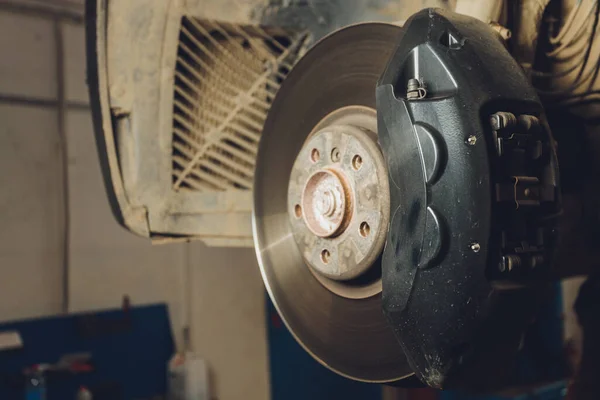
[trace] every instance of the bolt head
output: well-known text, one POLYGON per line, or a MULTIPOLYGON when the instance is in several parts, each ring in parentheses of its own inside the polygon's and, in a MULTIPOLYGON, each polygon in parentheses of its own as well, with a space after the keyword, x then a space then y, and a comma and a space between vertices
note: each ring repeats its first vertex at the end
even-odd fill
POLYGON ((481 247, 479 243, 478 242, 474 242, 470 244, 470 248, 473 252, 478 253, 481 249, 481 247))
POLYGON ((346 202, 347 193, 347 189, 342 179, 332 171, 327 169, 321 169, 314 173, 306 182, 303 190, 301 203, 302 215, 305 223, 310 230, 316 235, 320 237, 329 237, 337 233, 350 214, 349 203, 346 202))
POLYGON ((470 135, 467 139, 467 144, 471 146, 472 146, 476 145, 477 141, 477 137, 474 135, 470 135))
POLYGON ((408 82, 407 87, 411 90, 418 89, 420 86, 420 82, 418 79, 412 78, 408 80, 408 82))

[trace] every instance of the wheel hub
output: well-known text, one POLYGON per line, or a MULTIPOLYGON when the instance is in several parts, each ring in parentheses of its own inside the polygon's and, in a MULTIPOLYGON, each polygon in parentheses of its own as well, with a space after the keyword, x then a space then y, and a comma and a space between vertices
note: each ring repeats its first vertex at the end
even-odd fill
MULTIPOLYGON (((330 280, 346 282, 355 279, 368 272, 382 250, 389 217, 389 192, 384 161, 376 140, 376 116, 374 110, 367 111, 363 108, 352 107, 335 111, 317 126, 297 156, 292 170, 288 192, 290 221, 295 240, 308 266, 318 274, 330 280)), ((325 284, 333 291, 340 287, 325 284)))

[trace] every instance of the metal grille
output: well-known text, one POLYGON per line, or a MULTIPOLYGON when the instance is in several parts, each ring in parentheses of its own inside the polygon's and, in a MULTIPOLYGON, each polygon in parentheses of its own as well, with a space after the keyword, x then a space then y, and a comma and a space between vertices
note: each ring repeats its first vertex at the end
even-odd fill
POLYGON ((301 35, 295 36, 282 30, 230 24, 185 17, 182 20, 175 76, 173 126, 173 186, 175 190, 216 191, 234 189, 248 190, 252 188, 255 161, 259 139, 271 103, 281 83, 291 68, 297 57, 301 35))

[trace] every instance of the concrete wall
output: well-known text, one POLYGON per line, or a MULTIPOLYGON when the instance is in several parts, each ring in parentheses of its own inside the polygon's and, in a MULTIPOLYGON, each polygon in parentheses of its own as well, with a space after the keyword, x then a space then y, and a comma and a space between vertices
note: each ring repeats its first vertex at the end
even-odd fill
POLYGON ((0 321, 106 308, 119 307, 124 294, 129 295, 133 304, 166 302, 169 307, 174 335, 180 348, 183 344, 183 328, 190 325, 190 347, 209 362, 214 397, 221 399, 264 399, 269 397, 265 320, 264 290, 252 250, 210 249, 199 243, 152 246, 148 240, 137 237, 118 226, 111 214, 104 191, 92 130, 85 74, 85 40, 80 7, 51 7, 49 1, 22 0, 9 2, 0 1, 0 321), (65 108, 63 118, 59 112, 59 93, 64 93, 65 108), (60 48, 64 54, 61 62, 56 57, 60 48))
MULTIPOLYGON (((63 294, 63 259, 64 233, 63 180, 60 137, 58 129, 58 115, 55 109, 3 100, 0 104, 0 277, 0 319, 24 318, 60 312, 63 294)), ((54 22, 0 12, 0 95, 4 98, 22 97, 35 98, 39 102, 54 101, 57 97, 54 22)))

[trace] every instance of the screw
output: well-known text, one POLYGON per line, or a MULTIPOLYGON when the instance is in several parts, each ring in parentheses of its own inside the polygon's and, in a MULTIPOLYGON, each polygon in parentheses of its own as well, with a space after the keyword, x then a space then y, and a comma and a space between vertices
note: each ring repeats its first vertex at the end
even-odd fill
POLYGON ((519 256, 515 255, 505 255, 507 256, 503 256, 499 264, 499 270, 500 272, 504 272, 507 270, 511 272, 513 268, 518 267, 521 265, 521 259, 519 256))
POLYGON ((478 253, 481 249, 481 247, 479 243, 478 242, 474 242, 470 244, 470 248, 473 252, 478 253))
POLYGON ((425 89, 421 83, 418 79, 413 78, 408 80, 407 87, 407 99, 410 100, 421 99, 425 97, 427 93, 425 89))
POLYGON ((493 22, 489 24, 491 25, 491 27, 497 32, 502 39, 502 40, 506 41, 512 37, 512 33, 510 29, 508 29, 497 23, 493 22))
POLYGON ((467 139, 467 144, 471 146, 472 146, 476 145, 477 141, 477 137, 474 135, 470 135, 467 139))
POLYGON ((412 92, 418 90, 419 86, 420 88, 420 82, 417 80, 419 79, 411 78, 413 79, 409 79, 407 86, 407 92, 412 92))

